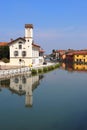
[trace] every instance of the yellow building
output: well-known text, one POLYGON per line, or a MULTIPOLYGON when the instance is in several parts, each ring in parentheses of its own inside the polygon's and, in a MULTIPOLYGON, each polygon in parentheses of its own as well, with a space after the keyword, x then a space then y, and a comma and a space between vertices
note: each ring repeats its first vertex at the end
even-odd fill
POLYGON ((87 63, 87 51, 78 51, 74 52, 74 57, 73 58, 74 62, 79 63, 87 63))

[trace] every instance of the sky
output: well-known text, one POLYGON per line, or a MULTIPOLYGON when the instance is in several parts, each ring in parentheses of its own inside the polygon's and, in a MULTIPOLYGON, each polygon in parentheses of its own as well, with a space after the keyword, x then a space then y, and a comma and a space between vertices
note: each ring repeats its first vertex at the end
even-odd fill
POLYGON ((33 24, 34 27, 33 32, 33 38, 35 43, 40 45, 45 51, 46 54, 51 53, 53 49, 57 50, 62 49, 87 49, 87 0, 0 0, 0 42, 5 42, 3 41, 9 42, 11 38, 15 39, 19 37, 24 37, 24 28, 25 24, 33 24))

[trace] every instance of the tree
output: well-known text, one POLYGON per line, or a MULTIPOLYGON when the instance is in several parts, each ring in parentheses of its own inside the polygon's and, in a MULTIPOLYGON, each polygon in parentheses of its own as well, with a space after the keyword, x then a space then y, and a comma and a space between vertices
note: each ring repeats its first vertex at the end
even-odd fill
POLYGON ((55 53, 56 52, 54 48, 52 51, 52 53, 55 53))
POLYGON ((0 59, 6 58, 9 59, 9 46, 1 46, 0 49, 0 59))
POLYGON ((56 52, 54 48, 52 51, 52 56, 54 60, 56 57, 56 52))

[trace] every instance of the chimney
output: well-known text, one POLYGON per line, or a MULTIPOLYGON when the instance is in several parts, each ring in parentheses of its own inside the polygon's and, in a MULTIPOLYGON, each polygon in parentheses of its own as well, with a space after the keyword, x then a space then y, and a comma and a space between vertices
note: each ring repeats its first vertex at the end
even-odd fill
POLYGON ((11 37, 10 41, 12 42, 13 40, 11 37))

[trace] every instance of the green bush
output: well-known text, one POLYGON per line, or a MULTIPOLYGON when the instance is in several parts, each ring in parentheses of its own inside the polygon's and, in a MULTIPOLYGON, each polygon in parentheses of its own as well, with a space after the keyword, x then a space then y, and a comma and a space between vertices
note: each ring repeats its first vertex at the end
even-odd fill
POLYGON ((37 74, 37 70, 36 69, 32 69, 31 71, 32 75, 36 75, 37 74))
POLYGON ((38 74, 39 73, 43 73, 44 72, 45 73, 49 71, 53 70, 61 66, 59 65, 61 64, 54 64, 56 65, 46 66, 48 67, 39 68, 38 70, 34 69, 31 70, 31 74, 34 75, 38 74))
POLYGON ((44 71, 42 69, 38 69, 38 73, 42 73, 44 71))
POLYGON ((50 71, 54 69, 54 66, 48 66, 48 70, 50 71))
POLYGON ((55 67, 56 68, 60 67, 60 64, 56 64, 55 67))
POLYGON ((43 72, 47 72, 48 70, 47 66, 46 68, 45 66, 43 69, 43 72))
POLYGON ((55 69, 55 66, 51 66, 51 70, 55 69))
POLYGON ((9 61, 9 59, 5 58, 2 59, 3 62, 8 63, 9 61))
POLYGON ((48 71, 52 70, 51 69, 51 66, 48 66, 48 71))

